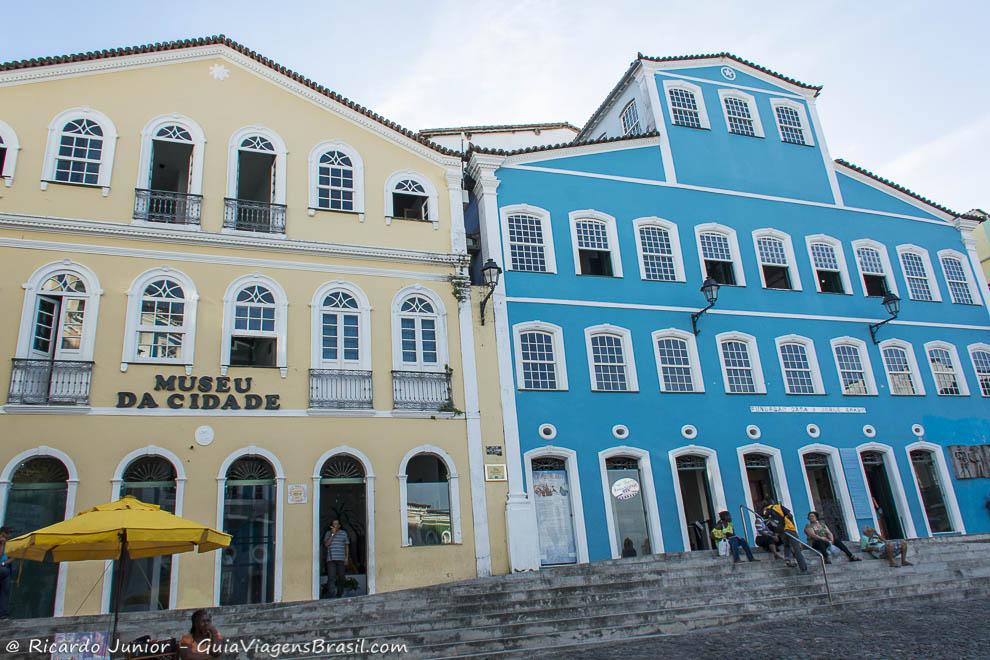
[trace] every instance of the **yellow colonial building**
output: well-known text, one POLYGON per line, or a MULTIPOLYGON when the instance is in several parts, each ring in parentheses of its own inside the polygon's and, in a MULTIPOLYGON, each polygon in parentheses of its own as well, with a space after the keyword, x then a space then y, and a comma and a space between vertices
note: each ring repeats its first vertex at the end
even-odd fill
MULTIPOLYGON (((503 464, 498 385, 479 382, 477 373, 495 373, 494 337, 483 335, 467 280, 461 157, 223 37, 0 65, 0 306, 0 380, 10 385, 0 419, 0 517, 20 534, 128 493, 234 535, 227 552, 137 561, 122 594, 126 610, 314 599, 326 595, 322 535, 335 517, 349 534, 351 590, 365 594, 507 571, 503 481, 485 481, 485 465, 503 464), (492 437, 481 437, 481 409, 492 437)), ((95 562, 60 565, 22 563, 11 602, 15 617, 107 611, 113 566, 95 562)))

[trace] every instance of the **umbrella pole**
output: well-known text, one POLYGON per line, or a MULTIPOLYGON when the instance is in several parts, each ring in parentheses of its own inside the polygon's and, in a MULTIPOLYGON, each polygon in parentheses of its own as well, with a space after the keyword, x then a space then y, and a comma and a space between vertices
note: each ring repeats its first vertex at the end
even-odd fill
POLYGON ((116 575, 117 586, 112 605, 113 613, 113 622, 109 642, 112 646, 116 640, 122 593, 125 583, 125 576, 128 558, 127 547, 126 530, 123 530, 120 537, 121 543, 121 550, 117 577, 116 575))

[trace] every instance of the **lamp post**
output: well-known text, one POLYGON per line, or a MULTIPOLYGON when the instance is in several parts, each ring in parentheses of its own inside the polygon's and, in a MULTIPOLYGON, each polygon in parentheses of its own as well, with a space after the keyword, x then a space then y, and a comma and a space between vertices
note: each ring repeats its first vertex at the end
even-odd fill
POLYGON ((900 298, 895 294, 888 291, 884 296, 881 303, 889 315, 887 319, 869 326, 871 337, 874 344, 878 344, 877 333, 878 329, 882 326, 898 317, 899 310, 900 298))
POLYGON ((482 267, 482 272, 485 283, 488 288, 488 292, 482 300, 480 304, 481 324, 485 326, 485 308, 488 301, 492 296, 498 284, 502 270, 498 264, 493 259, 489 258, 482 267))
POLYGON ((700 317, 715 305, 717 301, 720 284, 712 278, 708 276, 704 281, 700 289, 708 303, 706 307, 691 315, 692 325, 693 331, 696 336, 700 333, 697 323, 700 317))

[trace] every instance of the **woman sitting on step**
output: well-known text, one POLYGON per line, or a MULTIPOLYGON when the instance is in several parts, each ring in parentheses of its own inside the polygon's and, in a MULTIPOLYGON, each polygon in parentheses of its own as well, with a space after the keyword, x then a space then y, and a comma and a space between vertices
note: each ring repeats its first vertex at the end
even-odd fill
POLYGON ((849 561, 860 561, 860 558, 854 556, 841 539, 836 539, 827 524, 820 520, 817 512, 811 510, 807 517, 809 521, 804 530, 810 544, 823 558, 826 564, 832 564, 829 555, 829 548, 834 545, 847 556, 849 561))

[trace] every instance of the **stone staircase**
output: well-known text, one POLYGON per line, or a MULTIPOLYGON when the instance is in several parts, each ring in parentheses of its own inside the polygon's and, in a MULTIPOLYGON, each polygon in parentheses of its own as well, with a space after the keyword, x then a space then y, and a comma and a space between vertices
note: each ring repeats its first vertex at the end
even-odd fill
MULTIPOLYGON (((797 618, 839 607, 881 608, 884 601, 955 600, 990 595, 990 534, 911 541, 910 559, 916 566, 890 569, 885 562, 869 559, 854 564, 841 557, 827 568, 833 603, 827 600, 820 563, 808 552, 809 574, 803 575, 757 551, 758 562, 736 564, 703 551, 607 561, 339 600, 214 608, 214 622, 230 642, 258 640, 255 649, 236 654, 242 658, 271 657, 260 645, 302 643, 318 637, 335 642, 357 641, 406 644, 409 652, 393 655, 404 658, 523 657, 538 651, 559 650, 644 636, 673 634, 777 617, 797 618)), ((11 621, 1 628, 4 638, 20 640, 24 650, 30 637, 51 637, 55 632, 107 630, 107 616, 11 621)), ((122 614, 120 628, 124 641, 148 634, 155 638, 175 637, 188 628, 190 611, 122 614)), ((282 649, 282 658, 314 657, 305 653, 282 649)), ((25 652, 5 657, 33 657, 25 652)))

